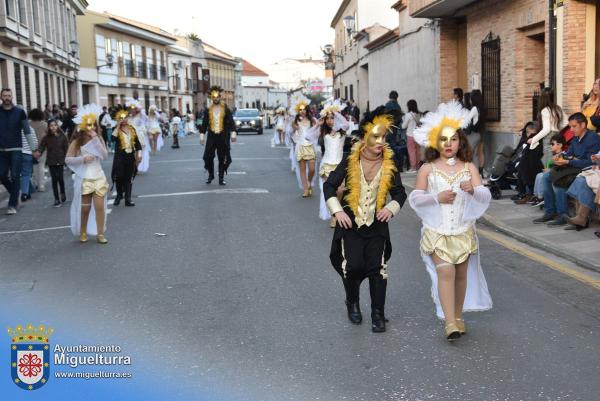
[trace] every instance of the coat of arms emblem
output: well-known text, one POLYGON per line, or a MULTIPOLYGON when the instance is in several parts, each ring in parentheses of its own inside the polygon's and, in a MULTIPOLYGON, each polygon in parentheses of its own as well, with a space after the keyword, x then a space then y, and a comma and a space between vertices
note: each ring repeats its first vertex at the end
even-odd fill
POLYGON ((26 390, 34 390, 39 388, 46 384, 49 378, 50 370, 50 352, 49 337, 55 331, 43 325, 36 327, 30 324, 25 327, 18 325, 15 329, 9 328, 8 333, 11 338, 11 374, 13 382, 18 386, 26 390))

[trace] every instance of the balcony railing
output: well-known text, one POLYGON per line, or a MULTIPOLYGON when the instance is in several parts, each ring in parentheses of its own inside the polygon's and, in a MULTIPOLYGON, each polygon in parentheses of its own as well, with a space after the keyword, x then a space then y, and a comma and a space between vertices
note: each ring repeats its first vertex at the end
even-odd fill
POLYGON ((154 80, 158 80, 158 66, 154 64, 149 64, 149 79, 154 80))
POLYGON ((135 65, 133 61, 131 60, 125 60, 123 64, 122 65, 123 70, 121 75, 125 76, 126 77, 132 77, 130 78, 136 77, 135 72, 135 65))
POLYGON ((137 65, 137 69, 138 77, 142 79, 148 79, 148 64, 144 62, 138 62, 137 65))
POLYGON ((159 76, 159 80, 166 81, 167 81, 167 70, 165 66, 160 66, 159 70, 160 74, 159 76))

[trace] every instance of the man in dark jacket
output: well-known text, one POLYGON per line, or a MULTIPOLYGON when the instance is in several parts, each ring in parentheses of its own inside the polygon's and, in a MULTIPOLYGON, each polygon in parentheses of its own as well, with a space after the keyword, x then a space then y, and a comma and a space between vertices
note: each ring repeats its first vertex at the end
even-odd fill
POLYGON ((392 117, 384 114, 384 108, 380 107, 363 121, 359 133, 361 141, 356 143, 350 153, 329 176, 323 187, 324 196, 331 215, 335 216, 337 222, 331 246, 330 259, 334 268, 342 278, 346 294, 346 302, 348 317, 352 324, 361 324, 362 318, 359 303, 360 284, 364 279, 368 277, 371 297, 372 332, 384 332, 386 319, 384 311, 387 285, 387 263, 392 253, 388 222, 399 213, 407 197, 391 150, 384 140, 392 124, 392 117), (337 197, 337 189, 345 182, 344 196, 341 204, 337 197), (388 194, 392 199, 387 202, 388 194))
POLYGON ((206 145, 203 157, 206 169, 209 175, 206 183, 209 184, 215 179, 214 170, 214 161, 215 153, 217 153, 219 165, 218 164, 219 185, 226 185, 224 177, 231 162, 230 142, 235 142, 237 134, 232 112, 222 101, 221 96, 222 89, 219 87, 212 87, 210 92, 213 105, 206 109, 200 129, 200 140, 202 145, 206 145))
POLYGON ((30 129, 28 119, 24 110, 14 105, 12 101, 12 93, 11 89, 4 88, 1 92, 2 107, 0 109, 0 181, 6 188, 9 193, 9 199, 8 208, 6 214, 13 215, 17 213, 18 200, 20 189, 20 181, 22 157, 22 132, 25 137, 34 157, 39 158, 37 137, 30 129))
POLYGON ((68 138, 70 142, 72 137, 72 136, 77 128, 77 124, 73 122, 73 118, 77 115, 78 109, 77 105, 72 105, 63 120, 61 128, 68 138))

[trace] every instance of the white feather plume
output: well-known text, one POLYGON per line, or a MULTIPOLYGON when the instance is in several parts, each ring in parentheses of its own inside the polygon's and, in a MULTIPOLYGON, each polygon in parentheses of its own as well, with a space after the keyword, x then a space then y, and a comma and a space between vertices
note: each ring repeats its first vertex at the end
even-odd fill
POLYGON ((420 126, 413 131, 414 139, 420 146, 429 147, 436 147, 438 143, 430 143, 431 135, 435 130, 438 134, 443 127, 444 120, 448 121, 452 121, 456 128, 465 128, 470 124, 469 115, 469 110, 463 107, 459 102, 453 101, 446 103, 441 103, 436 110, 428 113, 420 120, 420 126))
POLYGON ((96 119, 99 117, 102 112, 102 108, 99 106, 95 104, 88 104, 78 108, 78 114, 73 118, 73 122, 77 124, 81 124, 83 120, 83 117, 89 115, 94 115, 96 119))

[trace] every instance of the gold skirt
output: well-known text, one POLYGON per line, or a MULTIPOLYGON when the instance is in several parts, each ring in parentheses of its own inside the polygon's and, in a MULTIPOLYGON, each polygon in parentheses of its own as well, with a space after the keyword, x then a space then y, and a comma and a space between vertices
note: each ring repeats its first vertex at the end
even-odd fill
POLYGON ((108 193, 109 185, 105 177, 97 179, 83 179, 82 186, 82 195, 86 195, 93 194, 98 196, 103 197, 108 193))
POLYGON ((424 229, 423 235, 421 239, 421 248, 422 252, 428 255, 436 254, 439 258, 448 263, 456 265, 465 262, 471 254, 477 254, 478 248, 474 227, 464 233, 456 235, 443 235, 429 229, 424 229))
POLYGON ((323 179, 327 179, 329 176, 329 174, 337 168, 337 164, 329 164, 323 163, 320 167, 319 172, 319 176, 323 178, 323 179))
POLYGON ((309 161, 310 160, 314 160, 316 159, 316 155, 315 150, 312 144, 310 145, 299 145, 297 149, 296 156, 298 161, 305 160, 309 161))

